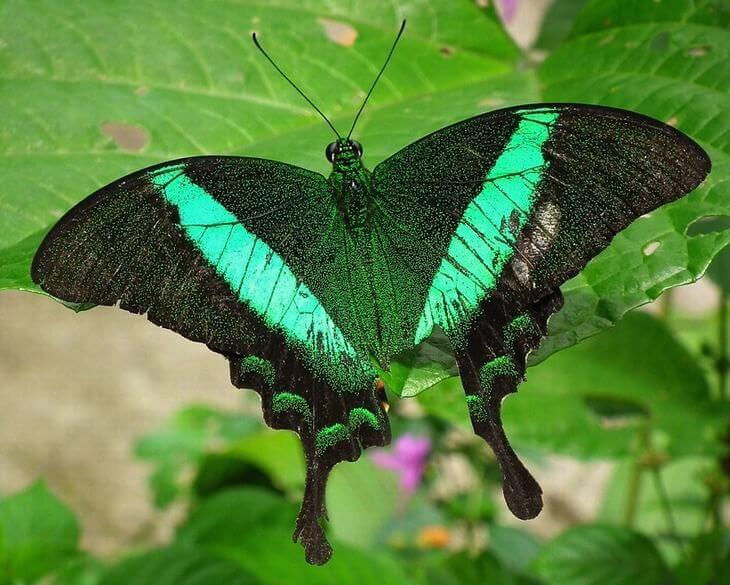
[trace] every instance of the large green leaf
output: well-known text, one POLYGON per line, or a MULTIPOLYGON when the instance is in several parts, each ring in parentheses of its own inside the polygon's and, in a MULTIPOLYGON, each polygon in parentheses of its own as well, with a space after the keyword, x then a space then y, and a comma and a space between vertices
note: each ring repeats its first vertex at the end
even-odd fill
MULTIPOLYGON (((529 370, 527 381, 516 395, 504 402, 503 415, 506 431, 515 443, 539 449, 547 449, 583 457, 615 457, 632 453, 637 432, 649 425, 657 447, 677 456, 708 452, 714 448, 714 439, 727 420, 727 406, 710 401, 710 391, 702 370, 689 353, 660 321, 644 313, 632 313, 612 330, 572 348, 529 370)), ((463 395, 457 378, 431 392, 421 394, 418 398, 430 413, 464 425, 469 424, 463 395)))
POLYGON ((80 532, 78 523, 73 513, 50 492, 43 483, 37 483, 24 491, 4 499, 0 500, 0 585, 9 585, 19 583, 30 583, 45 575, 52 573, 62 568, 66 562, 80 555, 78 544, 80 532))
POLYGON ((634 585, 638 583, 645 585, 662 585, 667 582, 668 572, 661 556, 651 541, 638 533, 618 527, 597 525, 587 525, 570 529, 546 545, 540 553, 535 563, 535 572, 544 579, 548 585, 634 585))
POLYGON ((191 545, 236 562, 267 585, 406 585, 410 583, 398 565, 387 557, 374 553, 366 553, 333 541, 334 554, 331 560, 323 567, 311 567, 304 562, 304 554, 299 545, 292 542, 292 534, 296 512, 295 506, 262 490, 246 489, 216 495, 202 503, 178 533, 177 542, 191 545))
MULTIPOLYGON (((288 3, 246 1, 151 0, 141 3, 131 0, 91 4, 82 0, 7 0, 0 5, 0 98, 5 122, 0 130, 0 265, 7 263, 6 248, 47 227, 74 203, 109 181, 148 164, 182 156, 209 153, 235 153, 273 158, 325 171, 324 147, 332 140, 327 127, 265 61, 250 41, 250 32, 256 30, 272 54, 344 132, 385 56, 402 18, 408 17, 408 29, 394 61, 362 119, 357 134, 366 147, 366 158, 371 165, 424 133, 496 105, 528 99, 534 95, 532 76, 510 73, 518 53, 492 13, 468 2, 434 4, 428 1, 385 0, 334 2, 311 0, 288 3)), ((25 271, 18 269, 0 283, 6 287, 31 287, 25 271)))
POLYGON ((329 524, 333 537, 342 542, 360 548, 375 548, 382 544, 386 526, 398 512, 398 505, 403 503, 397 477, 392 471, 377 468, 367 457, 362 457, 357 463, 337 465, 328 481, 327 492, 327 507, 329 518, 329 524))
MULTIPOLYGON (((657 297, 664 289, 697 279, 717 252, 730 241, 728 230, 686 238, 686 227, 703 216, 726 213, 728 154, 728 38, 724 30, 729 17, 719 1, 672 0, 639 5, 626 0, 591 1, 579 16, 570 38, 539 68, 542 96, 532 73, 515 67, 516 51, 490 11, 479 11, 478 3, 378 0, 366 3, 311 0, 285 5, 277 3, 152 0, 141 4, 127 0, 91 6, 81 0, 65 2, 9 0, 0 5, 0 100, 9 121, 0 130, 0 169, 5 180, 0 197, 0 287, 33 289, 27 270, 38 238, 65 209, 99 186, 142 165, 182 155, 216 152, 265 156, 325 171, 322 148, 330 139, 327 128, 245 40, 251 30, 259 30, 266 45, 339 126, 346 127, 393 38, 400 17, 408 16, 409 26, 398 53, 357 130, 370 166, 410 141, 445 124, 502 105, 540 99, 597 102, 635 109, 672 123, 696 138, 709 150, 716 167, 706 185, 686 199, 636 222, 578 276, 563 287, 567 306, 551 321, 549 338, 531 357, 532 364, 615 323, 627 310, 657 297)), ((396 363, 388 385, 411 396, 455 373, 453 359, 440 349, 434 357, 424 348, 396 363)))
POLYGON ((572 37, 552 54, 539 68, 544 100, 600 103, 637 111, 672 124, 699 141, 712 157, 713 170, 703 186, 687 197, 636 221, 626 230, 577 277, 562 287, 567 306, 550 323, 549 336, 532 358, 532 364, 563 347, 569 346, 614 324, 627 310, 657 298, 663 290, 698 279, 716 254, 730 242, 730 229, 688 237, 685 230, 694 222, 706 216, 727 214, 730 197, 730 109, 730 37, 727 33, 730 17, 726 4, 717 0, 666 0, 662 2, 637 2, 596 0, 591 2, 578 18, 572 37))

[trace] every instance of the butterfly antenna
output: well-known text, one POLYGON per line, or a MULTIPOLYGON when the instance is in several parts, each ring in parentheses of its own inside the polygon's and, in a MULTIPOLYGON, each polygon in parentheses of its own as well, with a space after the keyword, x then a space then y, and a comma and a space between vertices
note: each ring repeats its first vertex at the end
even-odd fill
POLYGON ((400 29, 396 37, 384 63, 372 84, 356 115, 347 137, 348 141, 350 138, 358 120, 366 104, 389 62, 393 54, 397 44, 404 31, 406 24, 405 18, 402 22, 400 29))
POLYGON ((263 48, 259 42, 255 31, 252 35, 253 42, 256 46, 276 70, 313 108, 322 118, 333 131, 338 139, 342 137, 337 130, 325 115, 301 89, 288 77, 263 48))

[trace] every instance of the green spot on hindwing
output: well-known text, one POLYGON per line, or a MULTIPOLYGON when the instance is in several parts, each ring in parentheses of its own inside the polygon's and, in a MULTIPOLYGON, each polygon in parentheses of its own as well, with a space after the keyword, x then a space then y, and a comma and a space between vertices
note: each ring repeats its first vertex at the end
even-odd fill
POLYGON ((482 397, 478 395, 467 395, 466 397, 467 405, 470 416, 473 420, 482 422, 488 420, 488 411, 486 406, 482 397))
POLYGON ((348 427, 350 431, 354 433, 358 428, 365 424, 369 425, 371 427, 376 431, 380 430, 380 424, 375 414, 365 408, 357 407, 350 410, 348 417, 348 427))
POLYGON ((414 338, 414 343, 418 344, 431 334, 434 325, 439 325, 447 333, 459 334, 480 303, 496 286, 503 269, 512 257, 519 234, 527 222, 533 209, 539 184, 548 166, 541 150, 549 138, 559 114, 555 110, 547 109, 543 111, 515 112, 521 118, 517 127, 486 176, 482 190, 466 208, 451 240, 446 254, 432 282, 414 338))
POLYGON ((246 356, 239 361, 239 371, 244 374, 247 373, 251 373, 259 375, 270 389, 274 384, 275 378, 275 370, 273 364, 268 360, 255 356, 246 356))
POLYGON ((279 414, 293 412, 300 414, 305 421, 310 425, 312 421, 310 407, 306 399, 300 395, 288 392, 279 392, 274 395, 272 399, 272 408, 273 412, 279 414))
POLYGON ((512 358, 505 356, 500 356, 488 362, 483 365, 480 371, 480 380, 483 391, 489 392, 492 387, 494 379, 501 376, 518 376, 520 375, 512 358))
POLYGON ((315 444, 316 452, 320 455, 337 444, 343 441, 348 441, 351 437, 348 429, 344 424, 338 423, 323 428, 316 434, 315 444))
POLYGON ((512 349, 517 340, 534 331, 534 325, 531 316, 528 314, 522 314, 513 319, 506 327, 504 331, 504 339, 508 348, 512 349))

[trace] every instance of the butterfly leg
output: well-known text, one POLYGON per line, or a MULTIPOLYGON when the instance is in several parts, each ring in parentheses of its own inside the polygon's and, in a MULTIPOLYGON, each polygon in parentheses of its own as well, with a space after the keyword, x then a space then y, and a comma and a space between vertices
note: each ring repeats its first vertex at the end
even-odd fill
POLYGON ((481 313, 489 316, 489 321, 478 317, 465 340, 455 343, 455 352, 466 396, 467 404, 475 433, 485 439, 492 449, 500 466, 503 478, 503 494, 509 509, 520 519, 530 519, 538 515, 542 508, 542 490, 536 481, 518 458, 505 435, 501 418, 501 403, 508 394, 515 392, 524 378, 527 353, 537 346, 545 332, 548 317, 562 306, 562 297, 559 291, 517 313, 500 301, 481 313))

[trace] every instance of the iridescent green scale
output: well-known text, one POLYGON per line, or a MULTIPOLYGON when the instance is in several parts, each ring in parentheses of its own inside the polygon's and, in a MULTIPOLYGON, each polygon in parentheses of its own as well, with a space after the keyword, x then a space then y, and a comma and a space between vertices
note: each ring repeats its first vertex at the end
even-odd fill
POLYGON ((710 170, 709 160, 700 147, 676 130, 644 116, 610 108, 569 104, 536 104, 484 114, 443 129, 417 141, 368 171, 362 164, 360 145, 343 137, 327 149, 333 164, 330 178, 279 162, 243 157, 194 157, 165 163, 137 172, 99 190, 68 212, 48 234, 33 260, 32 277, 46 292, 68 302, 120 306, 209 347, 229 359, 232 384, 259 391, 267 424, 296 431, 301 438, 308 467, 304 497, 295 532, 310 563, 325 563, 332 553, 320 522, 326 516, 324 488, 329 471, 340 461, 357 459, 364 448, 390 442, 388 418, 376 391, 376 364, 382 368, 441 328, 453 346, 475 432, 489 441, 502 468, 506 503, 519 518, 535 517, 542 505, 540 488, 515 455, 502 430, 499 405, 524 377, 526 354, 541 342, 549 316, 561 307, 560 285, 575 274, 634 219, 694 189, 710 170))

